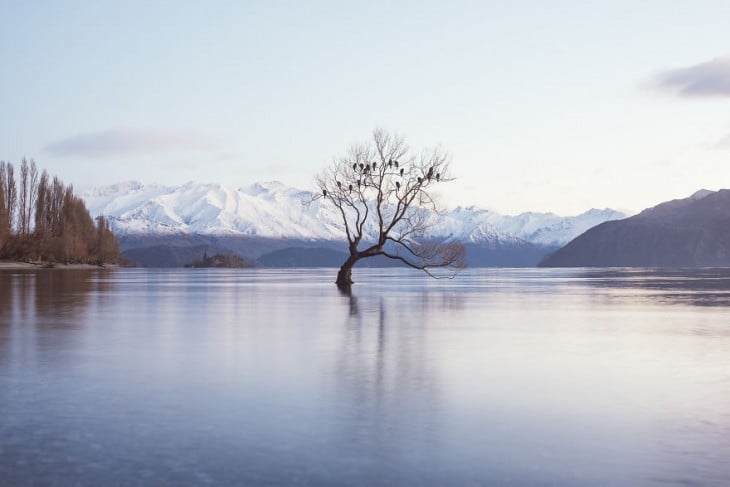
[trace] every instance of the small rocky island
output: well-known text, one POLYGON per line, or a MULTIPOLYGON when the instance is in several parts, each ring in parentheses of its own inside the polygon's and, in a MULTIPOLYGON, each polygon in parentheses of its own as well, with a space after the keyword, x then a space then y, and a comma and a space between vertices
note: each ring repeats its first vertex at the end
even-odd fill
POLYGON ((208 256, 204 254, 202 259, 185 265, 186 268, 250 268, 255 267, 253 263, 241 257, 231 254, 216 254, 212 256, 208 256))

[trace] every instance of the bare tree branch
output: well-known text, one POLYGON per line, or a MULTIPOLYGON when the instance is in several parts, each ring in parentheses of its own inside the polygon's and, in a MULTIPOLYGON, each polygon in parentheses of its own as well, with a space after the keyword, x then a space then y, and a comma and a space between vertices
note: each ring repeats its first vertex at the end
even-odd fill
POLYGON ((449 155, 439 148, 424 150, 415 156, 402 137, 376 128, 370 141, 352 146, 343 157, 336 159, 315 180, 320 191, 312 197, 312 201, 321 198, 334 205, 341 217, 349 248, 350 255, 340 270, 337 281, 339 285, 351 284, 351 269, 359 259, 380 255, 399 261, 410 267, 421 270, 435 277, 429 269, 444 268, 450 270, 452 276, 464 267, 464 246, 455 242, 431 242, 424 239, 426 231, 442 211, 429 191, 436 185, 453 180, 449 172, 450 160, 449 155))

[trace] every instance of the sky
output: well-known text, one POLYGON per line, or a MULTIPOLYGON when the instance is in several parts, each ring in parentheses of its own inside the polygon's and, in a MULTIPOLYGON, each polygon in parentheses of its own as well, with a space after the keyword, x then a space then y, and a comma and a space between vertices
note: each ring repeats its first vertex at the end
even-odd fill
POLYGON ((17 164, 24 155, 75 187, 101 186, 127 180, 174 185, 190 181, 215 182, 237 187, 260 181, 278 180, 303 189, 315 189, 314 176, 354 143, 366 140, 377 126, 403 135, 415 150, 438 145, 450 153, 455 180, 438 191, 445 207, 473 205, 511 214, 527 211, 550 211, 566 215, 603 207, 635 211, 703 189, 730 188, 730 1, 636 1, 393 2, 51 1, 0 0, 0 111, 0 158, 17 164))

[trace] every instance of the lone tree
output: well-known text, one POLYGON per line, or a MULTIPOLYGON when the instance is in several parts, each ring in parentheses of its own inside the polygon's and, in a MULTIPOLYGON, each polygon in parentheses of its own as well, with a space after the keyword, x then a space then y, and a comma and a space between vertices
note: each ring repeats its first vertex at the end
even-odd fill
POLYGON ((421 270, 434 277, 433 268, 446 268, 452 278, 458 270, 464 267, 464 246, 457 242, 442 242, 426 239, 423 234, 441 212, 430 192, 433 186, 452 180, 449 174, 449 156, 439 149, 425 150, 417 155, 412 152, 402 137, 376 129, 370 141, 351 147, 347 154, 334 162, 315 179, 320 191, 314 198, 322 198, 333 205, 341 216, 348 243, 349 256, 338 272, 336 283, 340 288, 348 288, 352 283, 352 268, 360 259, 381 255, 401 262, 410 267, 421 270))

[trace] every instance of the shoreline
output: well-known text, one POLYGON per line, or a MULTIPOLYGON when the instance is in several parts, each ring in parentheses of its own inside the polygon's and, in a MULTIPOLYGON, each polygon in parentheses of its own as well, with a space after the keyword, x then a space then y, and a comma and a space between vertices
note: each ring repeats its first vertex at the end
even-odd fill
POLYGON ((0 261, 0 270, 53 270, 58 269, 71 270, 88 269, 86 270, 97 269, 116 269, 120 267, 116 264, 107 264, 100 266, 93 264, 55 264, 51 267, 46 267, 48 263, 38 263, 40 264, 17 261, 0 261))

